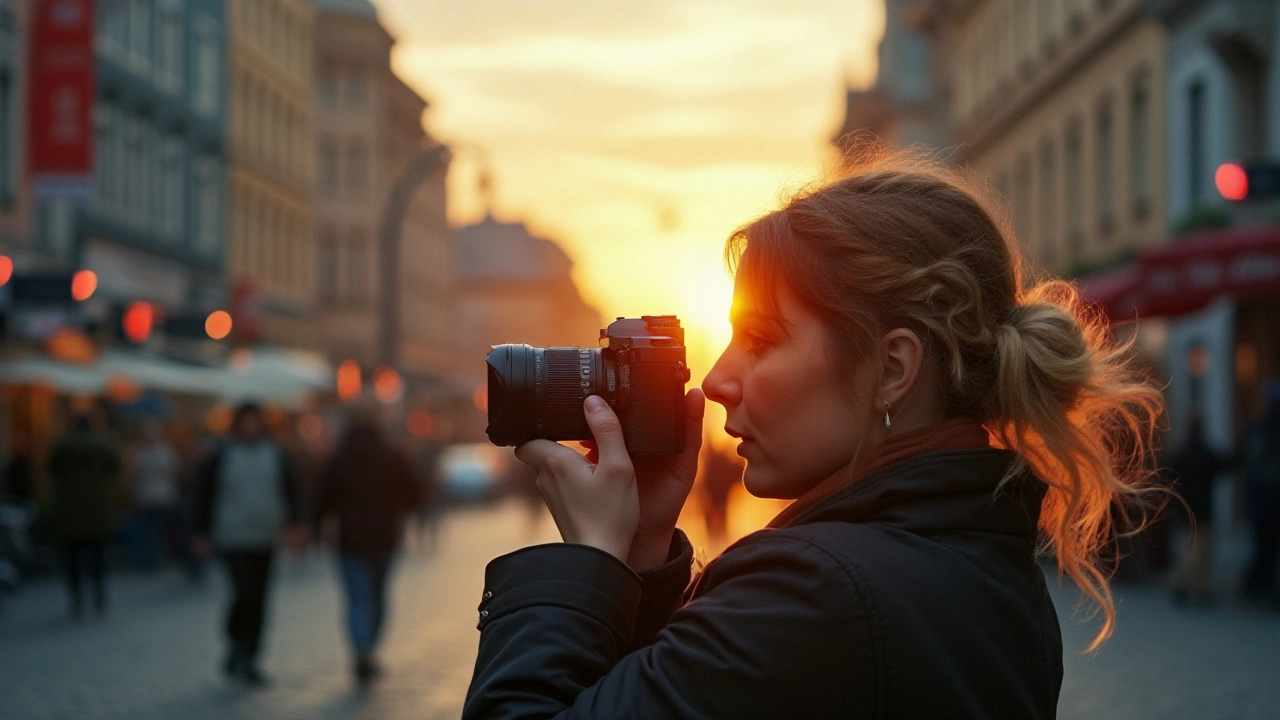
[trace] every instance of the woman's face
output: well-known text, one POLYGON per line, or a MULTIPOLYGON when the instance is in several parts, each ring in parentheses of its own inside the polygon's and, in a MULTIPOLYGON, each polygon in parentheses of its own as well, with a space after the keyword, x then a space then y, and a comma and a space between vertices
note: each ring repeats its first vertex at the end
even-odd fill
POLYGON ((825 330, 818 318, 800 305, 791 292, 779 284, 778 294, 781 328, 762 316, 740 282, 736 283, 731 319, 734 336, 702 384, 706 397, 726 407, 726 432, 741 440, 737 451, 747 462, 743 485, 756 497, 795 498, 851 463, 858 453, 860 442, 873 420, 871 390, 864 363, 849 362, 837 371, 825 344, 825 330), (839 373, 855 373, 852 383, 839 373))

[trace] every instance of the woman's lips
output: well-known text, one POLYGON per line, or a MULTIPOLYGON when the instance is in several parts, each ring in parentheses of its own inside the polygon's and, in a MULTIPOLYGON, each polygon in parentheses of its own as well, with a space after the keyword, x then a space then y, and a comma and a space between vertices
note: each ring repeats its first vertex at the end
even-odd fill
POLYGON ((746 438, 742 438, 736 449, 736 454, 742 457, 746 457, 745 453, 748 448, 753 446, 753 441, 746 438))

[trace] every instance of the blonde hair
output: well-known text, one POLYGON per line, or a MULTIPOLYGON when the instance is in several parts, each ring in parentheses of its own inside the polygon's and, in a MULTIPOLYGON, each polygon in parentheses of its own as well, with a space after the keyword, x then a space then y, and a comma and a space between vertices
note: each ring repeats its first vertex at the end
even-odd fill
POLYGON ((1096 649, 1114 630, 1115 608, 1103 551, 1115 541, 1112 506, 1142 506, 1151 494, 1153 436, 1163 408, 1163 396, 1133 359, 1132 342, 1116 343, 1102 313, 1083 302, 1074 286, 1050 277, 1023 288, 1023 262, 1011 231, 984 185, 919 153, 876 150, 862 154, 835 179, 796 193, 784 206, 737 229, 726 244, 726 256, 738 279, 754 290, 766 310, 777 310, 776 283, 780 282, 825 323, 832 357, 867 357, 877 339, 895 326, 916 330, 942 374, 946 417, 975 417, 986 426, 995 443, 1017 453, 1005 481, 1029 470, 1047 486, 1039 522, 1044 541, 1041 552, 1051 549, 1059 566, 1105 614, 1103 625, 1088 649, 1096 649))

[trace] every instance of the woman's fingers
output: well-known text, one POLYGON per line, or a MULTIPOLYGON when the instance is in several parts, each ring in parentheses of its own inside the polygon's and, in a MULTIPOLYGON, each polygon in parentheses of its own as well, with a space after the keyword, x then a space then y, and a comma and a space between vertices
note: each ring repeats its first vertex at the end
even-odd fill
POLYGON ((630 472, 631 464, 620 422, 615 413, 602 398, 593 395, 584 400, 584 409, 587 422, 591 430, 596 448, 598 469, 602 468, 607 472, 630 472))
POLYGON ((517 459, 542 473, 553 472, 562 468, 575 460, 581 461, 583 457, 573 450, 558 443, 543 439, 536 439, 523 444, 516 448, 515 455, 517 459))

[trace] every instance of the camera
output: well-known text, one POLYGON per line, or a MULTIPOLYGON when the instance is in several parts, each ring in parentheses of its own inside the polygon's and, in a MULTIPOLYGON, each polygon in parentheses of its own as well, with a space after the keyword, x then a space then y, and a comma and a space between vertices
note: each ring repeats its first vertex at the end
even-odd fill
POLYGON ((607 401, 620 420, 629 454, 679 453, 684 449, 684 385, 690 380, 683 330, 676 315, 634 317, 620 317, 600 332, 601 348, 557 347, 539 348, 524 344, 495 345, 486 358, 488 373, 488 437, 495 446, 517 446, 533 439, 579 441, 593 438, 583 412, 583 400, 594 393, 607 401))

